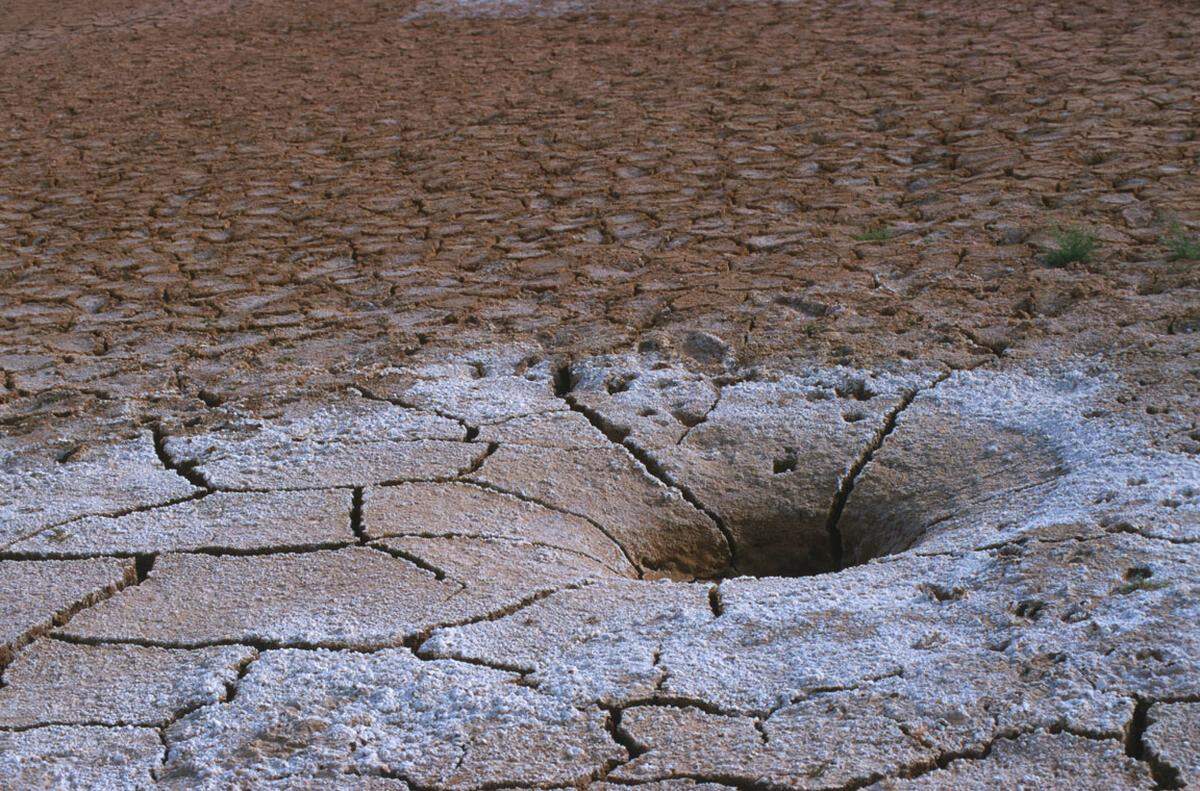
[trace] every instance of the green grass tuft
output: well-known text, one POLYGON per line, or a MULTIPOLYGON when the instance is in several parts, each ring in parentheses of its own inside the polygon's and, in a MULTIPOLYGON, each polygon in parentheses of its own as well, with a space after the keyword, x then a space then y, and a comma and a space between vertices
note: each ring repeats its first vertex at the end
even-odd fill
POLYGON ((855 241, 874 242, 879 242, 886 241, 893 237, 893 232, 887 226, 877 226, 879 227, 868 228, 852 237, 855 241))
POLYGON ((1174 261, 1183 260, 1200 260, 1200 238, 1187 236, 1180 225, 1176 224, 1172 226, 1170 233, 1163 241, 1168 250, 1168 260, 1174 261))
POLYGON ((1099 246, 1097 237, 1090 232, 1080 228, 1059 229, 1054 235, 1056 248, 1047 253, 1044 260, 1047 265, 1053 267, 1061 267, 1073 262, 1088 262, 1099 246))

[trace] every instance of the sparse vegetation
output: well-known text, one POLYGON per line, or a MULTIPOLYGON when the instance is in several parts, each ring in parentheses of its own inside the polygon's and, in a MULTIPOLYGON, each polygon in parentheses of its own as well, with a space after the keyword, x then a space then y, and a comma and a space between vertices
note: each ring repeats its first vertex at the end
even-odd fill
POLYGON ((1161 580, 1138 579, 1124 583, 1116 588, 1116 592, 1122 595, 1127 595, 1137 591, 1154 591, 1162 589, 1168 586, 1169 582, 1161 580))
POLYGON ((1152 579, 1153 571, 1147 567, 1139 566, 1127 570, 1124 583, 1115 588, 1115 592, 1121 595, 1127 595, 1139 591, 1154 591, 1162 589, 1169 585, 1169 581, 1158 579, 1152 579))
POLYGON ((875 242, 881 242, 892 238, 893 232, 887 226, 878 226, 869 228, 853 236, 854 241, 875 242))
POLYGON ((1057 229, 1054 235, 1055 248, 1051 250, 1045 255, 1044 262, 1050 267, 1061 267, 1074 262, 1087 263, 1099 246, 1097 237, 1093 233, 1081 228, 1057 229))
POLYGON ((1162 242, 1168 248, 1168 260, 1174 261, 1183 260, 1189 260, 1193 261, 1200 260, 1200 237, 1188 236, 1180 224, 1173 224, 1169 233, 1162 242))

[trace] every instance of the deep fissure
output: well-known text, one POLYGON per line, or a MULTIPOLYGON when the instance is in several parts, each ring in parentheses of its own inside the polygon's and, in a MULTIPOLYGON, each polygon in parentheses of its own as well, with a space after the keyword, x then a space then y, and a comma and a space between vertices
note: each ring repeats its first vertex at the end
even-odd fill
POLYGON ((1183 787, 1179 769, 1161 760, 1148 749, 1145 740, 1145 734, 1149 724, 1149 712, 1154 702, 1141 698, 1136 698, 1135 707, 1126 731, 1125 740, 1125 754, 1146 764, 1158 789, 1177 789, 1183 787))
MULTIPOLYGON (((704 503, 694 490, 679 480, 655 455, 632 438, 631 430, 615 425, 599 411, 584 404, 574 395, 576 380, 569 362, 555 367, 553 379, 554 393, 573 411, 581 415, 610 442, 628 452, 645 472, 664 486, 679 493, 684 500, 711 519, 727 545, 731 560, 727 568, 710 577, 716 579, 738 576, 774 576, 797 577, 836 572, 871 560, 873 556, 848 558, 843 542, 843 519, 857 480, 897 426, 899 418, 921 392, 934 388, 948 377, 948 373, 941 374, 925 385, 912 387, 901 392, 896 404, 885 413, 878 428, 838 480, 828 505, 822 511, 825 515, 823 522, 827 546, 817 546, 807 553, 780 545, 799 531, 786 531, 777 539, 754 545, 737 539, 760 531, 760 525, 750 523, 732 526, 720 512, 704 503)), ((788 446, 773 460, 771 473, 776 476, 785 476, 803 467, 803 449, 788 446)), ((864 402, 879 395, 858 380, 837 390, 838 396, 864 402)), ((625 391, 629 385, 623 378, 605 387, 610 395, 625 391)), ((706 422, 716 407, 715 402, 700 422, 706 422)))
POLYGON ((166 449, 166 433, 162 426, 156 424, 152 430, 154 449, 158 458, 165 468, 175 473, 193 485, 209 491, 214 488, 197 469, 195 462, 190 461, 178 463, 174 461, 166 449))
POLYGON ((585 407, 570 396, 573 386, 569 364, 560 366, 555 373, 555 394, 567 404, 570 409, 580 414, 612 443, 625 449, 642 467, 652 477, 664 485, 679 492, 687 502, 710 518, 721 533, 726 543, 730 556, 730 571, 737 568, 737 545, 720 515, 708 508, 686 487, 679 485, 652 456, 629 439, 628 434, 620 432, 596 412, 585 407))
POLYGON ((845 569, 845 552, 841 527, 841 519, 858 477, 894 429, 899 416, 912 402, 918 391, 914 389, 904 393, 899 403, 886 416, 882 428, 840 481, 829 510, 826 525, 826 531, 829 537, 830 553, 835 570, 845 569))

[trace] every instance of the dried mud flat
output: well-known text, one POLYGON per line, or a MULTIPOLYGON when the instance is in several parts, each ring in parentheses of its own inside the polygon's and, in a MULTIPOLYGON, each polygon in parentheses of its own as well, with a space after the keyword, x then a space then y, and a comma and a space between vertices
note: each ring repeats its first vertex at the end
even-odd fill
POLYGON ((1185 2, 1002 3, 344 2, 74 0, 55 4, 3 0, 0 22, 0 786, 6 788, 1037 788, 1175 788, 1200 785, 1200 455, 1199 264, 1172 259, 1161 239, 1200 228, 1199 9, 1185 2), (1090 227, 1101 245, 1090 260, 1052 267, 1044 255, 1054 225, 1090 227))

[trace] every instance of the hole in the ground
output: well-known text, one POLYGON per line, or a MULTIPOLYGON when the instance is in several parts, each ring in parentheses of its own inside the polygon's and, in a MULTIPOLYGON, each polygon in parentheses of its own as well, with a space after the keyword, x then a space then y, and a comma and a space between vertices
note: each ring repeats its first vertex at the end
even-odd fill
MULTIPOLYGON (((683 499, 712 521, 688 519, 685 511, 671 514, 642 549, 629 553, 648 575, 715 580, 731 576, 796 577, 834 572, 917 547, 932 531, 955 530, 967 524, 1006 533, 1005 519, 996 517, 1013 498, 1066 473, 1066 465, 1047 436, 978 419, 939 415, 935 431, 910 422, 901 436, 890 436, 917 394, 908 391, 890 408, 864 445, 840 450, 828 442, 815 441, 812 446, 766 445, 766 437, 747 430, 730 431, 709 413, 674 415, 688 427, 708 419, 714 428, 692 447, 658 446, 654 435, 634 430, 640 423, 623 415, 618 423, 573 394, 579 379, 564 365, 556 375, 556 393, 616 445, 622 446, 650 476, 677 493, 646 498, 646 504, 675 509, 683 499)), ((876 397, 864 378, 851 379, 803 392, 808 399, 828 400, 832 386, 843 401, 829 417, 834 424, 879 421, 879 412, 862 403, 876 397)), ((925 593, 937 601, 951 601, 965 594, 961 590, 930 585, 925 593)), ((604 390, 627 386, 634 380, 623 373, 605 381, 604 390)), ((1015 614, 1030 621, 1040 616, 1035 602, 1030 601, 1015 614)), ((1155 584, 1134 574, 1125 584, 1130 588, 1155 584)), ((621 526, 634 536, 647 521, 639 515, 637 525, 621 526)), ((659 379, 633 384, 643 396, 659 379)), ((643 406, 640 416, 655 410, 643 406)))
POLYGON ((788 449, 785 454, 774 459, 773 466, 773 474, 778 475, 794 471, 797 467, 798 463, 798 458, 794 450, 788 449))
MULTIPOLYGON (((830 501, 828 480, 820 471, 820 462, 803 447, 783 447, 767 457, 771 476, 739 475, 746 488, 730 501, 705 497, 709 490, 693 491, 694 497, 722 517, 722 526, 734 546, 735 567, 712 576, 800 577, 839 571, 916 547, 934 531, 984 523, 997 532, 1005 530, 1005 522, 994 515, 1015 494, 1064 475, 1063 459, 1043 436, 975 422, 944 422, 937 433, 886 440, 895 422, 890 420, 874 451, 864 453, 841 476, 830 501), (886 441, 898 443, 881 453, 886 441)), ((1118 591, 1143 590, 1157 584, 1149 569, 1131 568, 1118 591)), ((930 583, 924 592, 938 602, 952 601, 966 594, 960 589, 930 583)), ((1041 615, 1035 599, 1018 605, 1013 615, 1032 622, 1041 615)))

